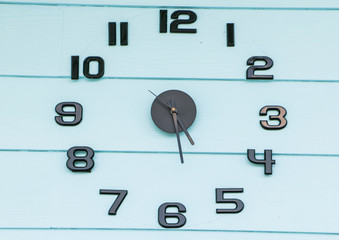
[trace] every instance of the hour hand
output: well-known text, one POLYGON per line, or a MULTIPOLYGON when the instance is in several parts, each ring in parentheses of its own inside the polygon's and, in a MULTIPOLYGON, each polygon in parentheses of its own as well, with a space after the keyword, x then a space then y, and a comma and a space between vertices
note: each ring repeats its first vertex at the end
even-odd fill
MULTIPOLYGON (((189 141, 190 141, 191 145, 194 145, 194 142, 187 130, 180 118, 179 114, 177 114, 177 120, 179 124, 183 130, 185 134, 189 141)), ((172 107, 175 108, 173 103, 170 99, 169 105, 172 109, 172 107)))
POLYGON ((179 115, 177 115, 177 119, 179 124, 183 130, 185 134, 189 141, 190 141, 191 145, 194 145, 194 142, 187 130, 182 121, 181 120, 179 115))

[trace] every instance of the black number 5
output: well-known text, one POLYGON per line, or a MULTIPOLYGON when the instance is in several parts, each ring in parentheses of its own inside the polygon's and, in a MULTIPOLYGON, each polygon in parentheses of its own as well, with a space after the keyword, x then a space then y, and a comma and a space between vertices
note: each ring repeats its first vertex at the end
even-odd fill
POLYGON ((229 198, 231 199, 224 198, 224 193, 241 193, 243 192, 243 188, 216 188, 216 203, 231 203, 235 204, 236 207, 233 209, 216 209, 216 213, 218 214, 229 213, 237 213, 241 212, 244 208, 244 204, 241 200, 237 199, 229 198))

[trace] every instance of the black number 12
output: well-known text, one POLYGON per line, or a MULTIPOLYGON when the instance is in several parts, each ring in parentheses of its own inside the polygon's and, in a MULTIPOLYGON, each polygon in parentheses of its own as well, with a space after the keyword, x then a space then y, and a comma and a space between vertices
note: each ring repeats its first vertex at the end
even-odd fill
MULTIPOLYGON (((179 11, 174 11, 171 15, 171 19, 176 19, 171 22, 170 27, 170 32, 173 33, 197 33, 197 29, 193 28, 178 28, 179 24, 189 24, 194 23, 197 19, 197 15, 193 11, 185 10, 177 10, 179 11), (188 19, 179 19, 180 15, 184 15, 188 16, 188 19)), ((160 33, 167 33, 167 16, 168 10, 160 10, 160 30, 159 28, 160 33)))

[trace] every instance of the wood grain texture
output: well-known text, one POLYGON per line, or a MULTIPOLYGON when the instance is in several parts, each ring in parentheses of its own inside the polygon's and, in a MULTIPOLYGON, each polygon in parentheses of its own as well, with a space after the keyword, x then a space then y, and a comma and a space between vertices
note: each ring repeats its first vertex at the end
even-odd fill
POLYGON ((100 1, 89 0, 64 2, 60 1, 21 0, 14 2, 0 1, 0 94, 1 108, 0 127, 0 239, 7 239, 160 239, 278 239, 301 240, 320 239, 329 240, 338 238, 339 206, 339 160, 337 120, 339 116, 339 76, 337 65, 339 34, 337 30, 339 3, 332 1, 208 1, 204 0, 160 2, 152 0, 100 1), (189 94, 197 104, 197 118, 189 131, 195 142, 193 147, 181 133, 185 164, 180 164, 175 135, 162 132, 151 121, 150 108, 154 98, 147 90, 158 94, 169 89, 178 89, 189 94), (169 15, 184 5, 199 17, 190 27, 197 29, 197 34, 183 34, 159 33, 159 9, 168 9, 169 15), (170 201, 180 202, 187 207, 187 224, 181 229, 170 231, 161 228, 157 221, 157 209, 162 203, 170 201), (67 150, 74 146, 89 146, 95 150, 95 166, 91 173, 74 173, 66 168, 67 150), (66 101, 79 102, 83 107, 83 120, 77 127, 63 127, 54 122, 56 104, 66 101), (225 204, 215 204, 215 188, 244 188, 243 194, 230 194, 229 198, 240 198, 245 204, 244 211, 235 215, 217 215, 214 209, 232 207, 225 204), (262 128, 258 122, 269 118, 259 116, 259 110, 266 105, 280 105, 287 110, 288 126, 281 131, 269 131, 262 128), (274 75, 274 80, 267 81, 245 80, 246 60, 253 56, 268 56, 274 60, 273 68, 261 74, 274 75), (128 46, 108 46, 107 22, 128 22, 128 46), (101 56, 105 61, 105 76, 97 80, 86 79, 82 74, 82 61, 89 56, 101 56), (247 149, 255 149, 260 159, 265 149, 272 149, 275 162, 272 176, 265 176, 263 166, 250 163, 246 156, 247 149), (114 200, 114 196, 99 195, 99 189, 126 189, 128 193, 116 216, 108 216, 107 212, 114 200), (225 47, 225 27, 228 22, 235 23, 235 47, 225 47), (80 57, 80 80, 71 80, 71 58, 74 54, 80 57))

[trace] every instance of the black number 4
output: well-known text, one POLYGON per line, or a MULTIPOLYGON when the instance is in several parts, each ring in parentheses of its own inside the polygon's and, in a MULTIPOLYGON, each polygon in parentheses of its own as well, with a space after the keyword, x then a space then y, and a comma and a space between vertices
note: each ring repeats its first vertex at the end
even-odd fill
POLYGON ((111 207, 108 212, 108 215, 116 215, 118 209, 125 198, 128 192, 127 190, 116 190, 104 189, 100 189, 100 194, 105 194, 118 195, 116 199, 113 203, 111 207))

